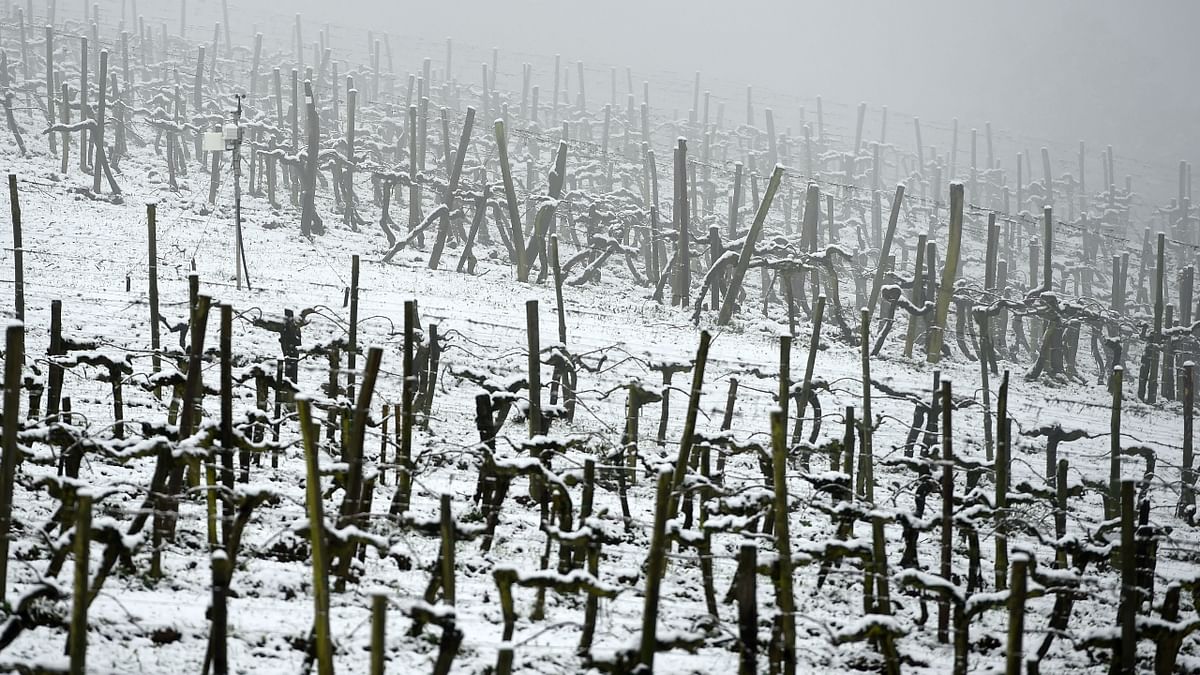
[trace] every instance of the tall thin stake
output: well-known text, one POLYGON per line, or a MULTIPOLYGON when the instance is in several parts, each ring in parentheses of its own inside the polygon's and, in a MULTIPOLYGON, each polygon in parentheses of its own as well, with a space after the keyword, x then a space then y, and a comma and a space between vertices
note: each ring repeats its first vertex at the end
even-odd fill
POLYGON ((320 430, 312 421, 309 398, 298 394, 296 401, 306 462, 306 497, 309 519, 313 578, 315 647, 319 675, 334 675, 329 612, 328 554, 326 550, 323 495, 321 490, 317 442, 320 430))
POLYGON ((21 377, 24 353, 24 328, 22 323, 13 323, 6 328, 5 367, 3 403, 3 454, 0 463, 0 602, 6 601, 7 579, 14 484, 14 477, 17 455, 17 434, 20 416, 21 377))

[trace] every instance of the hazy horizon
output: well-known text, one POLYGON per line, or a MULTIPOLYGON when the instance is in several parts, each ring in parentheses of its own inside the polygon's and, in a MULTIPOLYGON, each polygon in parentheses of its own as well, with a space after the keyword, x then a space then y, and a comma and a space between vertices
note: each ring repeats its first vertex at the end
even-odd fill
MULTIPOLYGON (((912 116, 921 116, 927 144, 947 146, 951 121, 959 119, 959 166, 966 166, 969 130, 991 124, 997 139, 997 161, 1011 168, 1016 152, 1048 145, 1057 164, 1075 165, 1079 141, 1086 141, 1089 163, 1110 143, 1118 159, 1117 178, 1128 174, 1170 188, 1179 161, 1200 158, 1200 136, 1190 131, 1200 115, 1200 90, 1188 86, 1187 65, 1200 62, 1187 30, 1200 21, 1200 3, 1170 0, 1141 5, 1110 0, 1016 1, 989 4, 931 0, 911 2, 787 3, 750 0, 733 5, 709 0, 654 2, 608 1, 603 12, 578 12, 581 3, 523 0, 501 3, 472 0, 416 5, 366 0, 343 0, 335 5, 314 0, 296 0, 288 4, 235 0, 230 11, 252 25, 234 24, 235 34, 272 30, 269 23, 303 13, 309 43, 328 24, 339 48, 358 44, 365 55, 367 31, 390 34, 396 52, 430 57, 439 68, 444 60, 446 37, 454 38, 454 75, 468 84, 479 79, 479 63, 491 61, 491 48, 499 48, 501 86, 520 87, 521 63, 533 63, 533 76, 547 97, 553 78, 553 55, 559 54, 573 81, 576 61, 585 62, 589 101, 609 101, 611 68, 617 68, 618 102, 624 103, 627 67, 631 69, 635 96, 641 101, 641 82, 648 79, 655 112, 687 115, 695 73, 701 72, 701 87, 726 103, 726 120, 744 120, 746 85, 753 86, 756 109, 774 106, 778 126, 799 133, 799 108, 805 105, 812 120, 815 96, 823 96, 827 129, 852 134, 857 103, 868 102, 867 136, 879 134, 880 106, 889 106, 889 140, 912 145, 912 116)), ((219 1, 192 2, 188 10, 194 32, 211 31, 200 16, 219 17, 219 1)), ((140 13, 162 19, 178 16, 178 3, 145 5, 140 13)), ((397 68, 408 73, 420 64, 397 56, 397 68)), ((1095 186, 1099 171, 1089 166, 1089 183, 1095 186)))

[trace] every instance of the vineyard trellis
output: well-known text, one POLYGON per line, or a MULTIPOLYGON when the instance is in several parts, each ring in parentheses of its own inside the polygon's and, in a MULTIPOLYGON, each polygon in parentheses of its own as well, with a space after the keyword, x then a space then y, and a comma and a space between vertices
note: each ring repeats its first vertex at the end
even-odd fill
POLYGON ((650 83, 619 106, 614 68, 611 103, 589 105, 583 81, 597 71, 555 60, 553 94, 546 102, 527 62, 517 90, 497 88, 498 52, 475 84, 457 79, 451 40, 441 63, 425 55, 410 74, 396 68, 387 33, 367 35, 367 58, 324 26, 310 45, 300 14, 287 35, 236 43, 227 7, 180 8, 178 33, 102 2, 71 16, 51 3, 9 3, 0 24, 0 84, 8 134, 9 187, 13 305, 6 337, 0 504, 0 666, 23 672, 86 672, 89 643, 112 623, 88 621, 99 600, 145 586, 152 607, 203 565, 204 644, 172 628, 141 636, 162 647, 189 647, 204 672, 226 673, 258 658, 229 644, 279 638, 296 653, 292 670, 413 668, 508 673, 530 666, 636 673, 729 653, 741 673, 805 669, 968 670, 982 660, 1013 673, 1072 666, 1167 673, 1199 667, 1193 445, 1194 374, 1200 328, 1193 290, 1200 235, 1190 207, 1190 166, 1181 162, 1177 197, 1146 215, 1144 197, 1116 180, 1113 148, 1102 153, 1102 189, 1085 190, 1086 148, 1080 143, 1078 172, 1056 175, 1046 146, 1038 182, 1023 150, 1011 176, 993 156, 990 123, 982 166, 972 128, 969 177, 962 181, 956 119, 949 155, 920 142, 910 150, 882 138, 868 141, 862 104, 851 136, 836 133, 819 97, 816 122, 795 135, 746 90, 746 121, 732 125, 695 78, 687 119, 650 106, 650 83), (236 626, 272 569, 296 581, 281 596, 311 595, 311 611, 287 630, 236 626), (613 337, 612 307, 649 306, 678 342, 665 349, 652 327, 641 351, 613 337), (79 209, 113 221, 113 232, 61 231, 44 209, 67 197, 79 209), (230 107, 239 107, 237 156, 204 145, 205 133, 233 122, 230 107), (455 306, 456 295, 515 288, 536 296, 455 306), (249 236, 225 252, 222 219, 246 213, 249 236), (36 665, 27 653, 65 636, 65 658, 36 665), (540 635, 578 629, 578 646, 558 651, 540 635), (806 336, 804 373, 792 377, 792 340, 806 336), (551 340, 540 334, 546 304, 557 319, 551 340), (365 641, 344 626, 351 615, 370 627, 365 641), (210 38, 193 23, 220 14, 210 38), (347 652, 366 641, 369 662, 347 652))

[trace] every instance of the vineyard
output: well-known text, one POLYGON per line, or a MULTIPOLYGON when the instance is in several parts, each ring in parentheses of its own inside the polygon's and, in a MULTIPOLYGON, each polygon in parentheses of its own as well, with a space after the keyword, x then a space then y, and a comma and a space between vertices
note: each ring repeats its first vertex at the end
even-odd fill
POLYGON ((706 80, 658 82, 633 70, 327 24, 219 3, 31 0, 0 6, 0 152, 12 229, 0 239, 0 309, 6 319, 0 476, 0 672, 29 673, 711 673, 1200 673, 1200 556, 1193 435, 1195 361, 1200 358, 1200 298, 1193 295, 1200 240, 1188 162, 1161 174, 1104 146, 1063 146, 896 113, 706 80))

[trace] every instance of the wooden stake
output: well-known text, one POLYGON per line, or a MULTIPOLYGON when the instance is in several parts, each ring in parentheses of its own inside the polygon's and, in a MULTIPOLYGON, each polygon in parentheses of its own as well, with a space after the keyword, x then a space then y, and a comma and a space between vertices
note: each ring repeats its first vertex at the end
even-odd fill
POLYGON ((964 198, 962 182, 953 182, 950 187, 950 231, 941 283, 938 294, 934 324, 931 328, 927 361, 934 364, 940 361, 950 302, 952 297, 954 284, 957 274, 960 244, 962 235, 964 198))
POLYGON ((861 456, 858 477, 860 487, 858 491, 870 505, 874 503, 873 487, 874 483, 873 469, 872 416, 870 404, 871 398, 870 363, 870 311, 864 308, 861 312, 861 332, 860 343, 863 396, 862 407, 861 456))
POLYGON ((456 527, 451 508, 451 494, 443 493, 440 498, 440 530, 441 540, 440 561, 441 565, 440 569, 443 603, 452 607, 455 603, 455 549, 456 527))
MULTIPOLYGON (((222 542, 226 545, 232 523, 234 506, 232 501, 234 486, 233 450, 236 445, 233 432, 232 323, 232 307, 227 304, 222 304, 219 311, 220 319, 220 430, 221 484, 228 493, 227 498, 223 501, 222 542)), ((244 482, 248 482, 249 464, 250 457, 248 451, 242 451, 241 462, 245 478, 244 482)))
MULTIPOLYGON (((687 308, 690 303, 690 244, 691 236, 689 222, 687 179, 687 151, 686 140, 681 137, 677 141, 674 157, 674 204, 673 213, 676 229, 676 273, 672 290, 672 304, 687 308)), ((748 239, 750 251, 753 247, 753 240, 748 239)))
MULTIPOLYGON (((74 543, 75 570, 69 638, 69 672, 73 675, 85 675, 86 671, 87 634, 88 628, 87 613, 89 602, 89 559, 91 536, 92 508, 93 497, 89 490, 79 490, 76 495, 76 517, 74 543)), ((7 542, 7 529, 4 537, 7 542)))
POLYGON ((0 602, 7 602, 7 580, 15 473, 18 452, 17 433, 20 422, 20 407, 21 377, 24 358, 24 326, 19 323, 12 323, 6 329, 3 423, 2 442, 3 455, 0 459, 0 602))
MULTIPOLYGON (((941 489, 942 508, 941 521, 941 576, 948 583, 952 583, 953 495, 954 491, 952 437, 952 415, 951 382, 947 379, 941 379, 942 390, 941 395, 943 424, 942 428, 943 436, 941 462, 942 466, 941 489)), ((939 642, 947 642, 949 638, 950 614, 950 601, 948 597, 944 597, 939 600, 938 623, 937 631, 939 642)))
POLYGON ((223 549, 211 552, 212 595, 210 648, 214 675, 228 675, 227 631, 227 607, 228 585, 230 579, 231 563, 228 555, 223 549))
POLYGON ((371 642, 370 675, 384 675, 386 659, 386 624, 388 596, 385 592, 371 593, 371 642))
POLYGON ((1138 609, 1141 605, 1140 590, 1137 586, 1137 573, 1135 531, 1136 507, 1134 501, 1135 483, 1127 480, 1120 483, 1120 512, 1121 523, 1119 556, 1121 577, 1118 614, 1117 621, 1120 628, 1120 638, 1115 644, 1111 672, 1115 675, 1132 675, 1136 674, 1137 622, 1138 609))
POLYGON ((1024 675, 1024 660, 1023 641, 1025 604, 1027 588, 1027 573, 1028 559, 1022 556, 1017 558, 1013 561, 1008 606, 1008 630, 1006 656, 1006 675, 1024 675))
POLYGON ((1010 426, 1007 414, 1007 403, 1009 371, 1005 370, 1002 376, 998 397, 997 422, 998 432, 996 456, 994 462, 995 484, 996 554, 994 560, 994 576, 997 589, 1002 590, 1007 582, 1008 572, 1008 550, 1005 524, 1007 505, 1007 494, 1010 466, 1010 426))
POLYGON ((731 320, 735 305, 757 241, 765 222, 767 214, 783 176, 783 170, 782 166, 776 166, 750 229, 747 235, 735 267, 733 271, 720 313, 718 321, 718 325, 727 325, 731 320))
POLYGON ((309 519, 315 613, 314 620, 315 649, 319 675, 333 675, 334 671, 329 615, 328 554, 326 550, 323 494, 321 490, 317 443, 320 429, 312 420, 309 398, 298 394, 296 401, 306 461, 306 499, 309 519))
POLYGON ((524 245, 524 233, 521 225, 520 214, 520 203, 517 199, 509 162, 507 142, 504 121, 497 119, 494 127, 499 159, 505 191, 511 230, 512 243, 516 257, 517 271, 517 280, 523 283, 528 281, 529 271, 529 265, 526 259, 524 245))
MULTIPOLYGON (((826 296, 822 295, 817 298, 812 317, 813 328, 808 351, 804 378, 801 393, 796 412, 796 422, 792 443, 797 445, 801 439, 804 416, 812 389, 812 380, 814 376, 816 356, 819 350, 821 328, 826 300, 826 296)), ((801 464, 803 468, 807 469, 809 465, 809 457, 806 451, 801 458, 801 464)))
POLYGON ((898 185, 893 201, 886 232, 884 236, 877 263, 871 294, 868 305, 868 316, 873 316, 877 304, 887 267, 884 263, 888 258, 894 237, 905 189, 903 185, 898 185))
MULTIPOLYGON (((52 363, 49 367, 47 395, 47 416, 54 420, 59 410, 64 372, 63 368, 52 363)), ((62 301, 54 298, 51 302, 50 340, 48 352, 49 357, 62 355, 65 351, 62 342, 62 301)))
POLYGON ((787 446, 784 419, 780 408, 771 411, 772 462, 774 489, 774 534, 778 556, 779 576, 776 582, 776 602, 780 612, 780 621, 783 633, 783 675, 794 675, 796 666, 795 605, 792 584, 792 560, 788 512, 787 467, 787 446))
POLYGON ((1195 364, 1191 361, 1187 361, 1183 366, 1182 378, 1183 390, 1183 452, 1180 497, 1177 515, 1184 518, 1194 518, 1193 512, 1195 504, 1195 472, 1193 468, 1194 458, 1194 400, 1195 364))
POLYGON ((406 301, 404 324, 405 339, 403 369, 403 384, 401 408, 401 418, 398 423, 401 435, 399 453, 396 459, 397 487, 389 513, 395 518, 409 509, 412 489, 412 446, 413 410, 416 385, 416 377, 414 361, 414 334, 416 322, 416 301, 406 301))
POLYGON ((672 474, 668 471, 661 471, 658 476, 655 516, 651 536, 649 556, 646 568, 646 587, 644 593, 644 605, 638 662, 653 672, 654 660, 656 648, 656 629, 659 605, 659 592, 665 568, 668 544, 666 540, 666 526, 669 515, 671 495, 672 474))
POLYGON ((1106 503, 1106 518, 1111 519, 1120 515, 1121 465, 1121 420, 1123 368, 1115 365, 1110 383, 1110 392, 1112 396, 1110 419, 1110 461, 1109 484, 1109 498, 1106 503))
POLYGON ((349 298, 349 318, 347 356, 347 364, 348 370, 346 395, 349 400, 355 400, 356 365, 358 348, 359 287, 360 275, 360 255, 354 254, 351 261, 351 280, 349 298))
MULTIPOLYGON (((910 301, 916 306, 922 306, 926 300, 924 296, 925 282, 924 272, 927 235, 921 234, 918 238, 915 258, 914 279, 910 294, 910 301)), ((904 351, 903 353, 906 358, 911 358, 918 330, 923 320, 916 316, 909 315, 908 319, 904 351)))
POLYGON ((538 310, 538 300, 526 300, 528 368, 529 409, 528 420, 528 436, 532 438, 542 433, 541 404, 541 385, 540 336, 538 310))
POLYGON ((757 590, 757 546, 751 543, 743 543, 739 549, 738 562, 738 573, 736 577, 740 652, 738 675, 757 675, 758 629, 757 590))
POLYGON ((17 178, 17 174, 9 174, 8 178, 11 216, 13 232, 15 310, 17 321, 24 321, 25 317, 23 257, 22 230, 22 214, 20 205, 17 178))
POLYGON ((705 369, 711 337, 707 331, 701 331, 700 340, 693 372, 693 377, 680 447, 673 476, 669 513, 671 518, 677 514, 678 494, 682 489, 689 463, 696 423, 699 410, 699 401, 702 391, 705 369))

